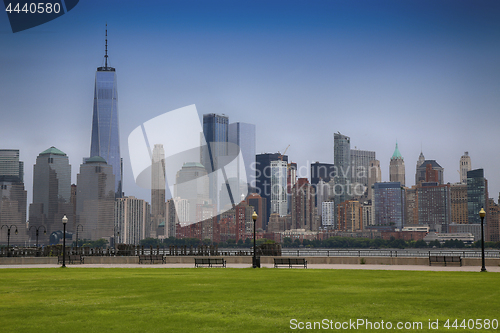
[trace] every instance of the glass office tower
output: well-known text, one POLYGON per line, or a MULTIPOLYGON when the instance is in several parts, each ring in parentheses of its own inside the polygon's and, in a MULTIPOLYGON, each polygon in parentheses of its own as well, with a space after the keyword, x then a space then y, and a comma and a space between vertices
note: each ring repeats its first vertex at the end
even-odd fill
POLYGON ((106 42, 105 67, 98 67, 96 72, 95 81, 93 115, 91 145, 90 157, 99 156, 105 159, 108 164, 112 166, 115 177, 115 189, 116 197, 122 197, 122 163, 120 155, 118 109, 117 81, 115 68, 108 66, 107 43, 107 31, 106 34, 106 42))
POLYGON ((201 163, 206 169, 209 179, 209 187, 210 191, 209 196, 212 203, 215 207, 218 207, 218 192, 219 188, 218 184, 224 180, 218 179, 216 171, 220 168, 223 167, 228 158, 228 117, 224 115, 212 114, 205 114, 203 117, 203 132, 207 146, 202 148, 201 155, 201 163))

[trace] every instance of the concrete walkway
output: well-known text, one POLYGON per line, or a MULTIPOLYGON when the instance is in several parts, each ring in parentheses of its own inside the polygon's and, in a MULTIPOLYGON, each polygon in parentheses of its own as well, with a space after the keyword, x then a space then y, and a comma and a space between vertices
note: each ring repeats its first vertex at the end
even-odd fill
MULTIPOLYGON (((457 265, 449 266, 436 265, 431 266, 425 265, 380 265, 358 264, 354 265, 346 264, 308 264, 308 269, 356 269, 379 270, 419 271, 455 271, 480 272, 480 266, 463 266, 461 267, 457 265)), ((160 268, 194 268, 194 264, 182 263, 176 264, 94 264, 72 265, 67 265, 68 268, 160 268)), ((0 269, 5 268, 57 268, 61 265, 47 264, 33 264, 31 265, 0 265, 0 269)), ((227 268, 250 268, 252 264, 238 264, 227 264, 227 268)), ((500 266, 486 266, 487 272, 500 272, 500 266)), ((274 264, 263 264, 260 266, 267 268, 274 268, 274 264)), ((292 269, 304 269, 299 267, 298 267, 292 269)), ((289 269, 282 267, 278 269, 289 269)))

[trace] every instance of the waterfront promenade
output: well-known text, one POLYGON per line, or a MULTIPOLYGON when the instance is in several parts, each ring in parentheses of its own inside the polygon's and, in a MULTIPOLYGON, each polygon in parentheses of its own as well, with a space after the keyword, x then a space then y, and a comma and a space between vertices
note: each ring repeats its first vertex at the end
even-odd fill
MULTIPOLYGON (((373 270, 392 270, 415 271, 450 271, 473 272, 480 272, 480 266, 460 266, 456 265, 452 266, 432 265, 434 266, 424 265, 387 265, 365 264, 308 264, 308 269, 335 269, 339 270, 346 269, 373 270)), ((79 268, 154 268, 158 269, 179 268, 194 268, 194 263, 178 263, 156 264, 134 264, 90 264, 66 265, 70 270, 72 267, 79 268)), ((28 264, 10 265, 2 264, 0 268, 59 268, 62 265, 56 264, 28 264)), ((244 263, 228 263, 227 268, 250 268, 252 264, 244 263)), ((500 272, 500 266, 486 266, 488 272, 500 272)), ((267 264, 265 263, 260 265, 263 268, 274 268, 273 264, 267 264)), ((288 268, 275 268, 278 269, 290 269, 288 268)), ((222 268, 210 268, 213 269, 224 269, 222 268)), ((294 269, 304 269, 302 268, 291 268, 294 269)))

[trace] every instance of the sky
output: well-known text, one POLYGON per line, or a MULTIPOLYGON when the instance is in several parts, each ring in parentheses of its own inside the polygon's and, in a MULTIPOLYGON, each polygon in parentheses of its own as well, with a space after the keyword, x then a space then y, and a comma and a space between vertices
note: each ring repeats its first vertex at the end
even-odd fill
POLYGON ((12 33, 6 12, 0 14, 0 149, 18 149, 25 164, 25 185, 28 192, 28 203, 32 202, 33 166, 39 153, 54 145, 69 156, 74 184, 83 158, 89 156, 95 70, 104 64, 104 35, 107 22, 109 65, 117 69, 121 154, 124 160, 124 193, 150 201, 150 193, 135 184, 129 158, 127 138, 133 129, 150 119, 169 111, 195 104, 199 113, 225 113, 230 121, 256 124, 256 153, 284 151, 289 144, 287 156, 306 171, 313 162, 333 163, 333 133, 338 132, 351 137, 351 148, 374 151, 381 164, 383 181, 389 181, 389 162, 397 141, 406 166, 406 186, 413 186, 417 161, 421 150, 427 159, 435 159, 444 169, 445 182, 459 182, 459 157, 469 151, 473 169, 483 168, 489 183, 489 195, 497 200, 500 189, 500 109, 500 1, 423 0, 411 1, 326 1, 229 1, 93 1, 80 1, 72 11, 50 22, 22 32, 12 33))

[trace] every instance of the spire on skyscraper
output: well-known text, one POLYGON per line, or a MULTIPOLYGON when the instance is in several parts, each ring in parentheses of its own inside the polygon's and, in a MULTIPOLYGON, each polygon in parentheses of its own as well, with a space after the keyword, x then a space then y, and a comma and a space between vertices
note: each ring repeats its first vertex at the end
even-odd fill
POLYGON ((403 159, 403 158, 398 148, 398 144, 396 141, 396 145, 395 150, 391 158, 392 159, 403 159))
POLYGON ((108 67, 107 62, 108 57, 107 52, 107 24, 106 22, 105 43, 105 68, 107 68, 108 67))
POLYGON ((114 67, 108 67, 107 60, 107 25, 106 23, 105 56, 105 67, 98 67, 95 76, 94 101, 92 125, 91 148, 90 157, 98 156, 103 157, 107 164, 113 166, 113 173, 115 177, 115 190, 117 198, 122 196, 122 162, 120 154, 119 126, 118 117, 118 98, 116 73, 114 67))

